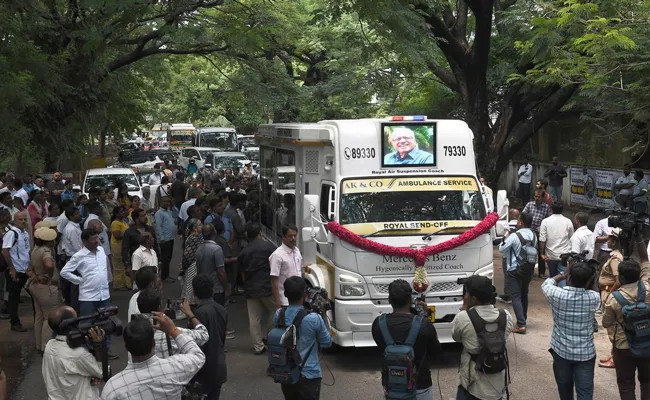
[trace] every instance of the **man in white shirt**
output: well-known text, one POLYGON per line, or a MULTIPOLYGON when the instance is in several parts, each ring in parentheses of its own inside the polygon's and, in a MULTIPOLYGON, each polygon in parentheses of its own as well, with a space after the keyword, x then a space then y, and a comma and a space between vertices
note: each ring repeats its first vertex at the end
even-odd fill
POLYGON ((623 208, 631 208, 633 203, 632 198, 633 191, 635 186, 637 182, 634 175, 631 171, 631 167, 627 164, 623 169, 623 175, 618 178, 615 184, 615 187, 618 193, 615 199, 619 206, 623 208))
POLYGON ((296 276, 301 276, 302 260, 301 251, 296 247, 297 239, 297 227, 285 225, 282 229, 283 239, 283 244, 275 250, 269 259, 270 264, 272 289, 277 308, 289 305, 288 299, 284 296, 284 283, 289 277, 296 276))
POLYGON ((125 369, 111 378, 106 384, 102 392, 102 400, 118 400, 134 398, 141 400, 147 400, 180 399, 182 390, 190 381, 205 363, 205 355, 195 341, 183 334, 165 314, 154 311, 153 315, 154 325, 146 318, 136 318, 127 325, 123 333, 125 345, 132 358, 133 362, 127 365, 125 369), (169 336, 176 342, 179 352, 172 356, 161 360, 155 353, 154 327, 169 336))
POLYGON ((589 218, 588 213, 580 212, 575 215, 574 220, 575 225, 577 228, 570 240, 571 246, 571 252, 580 253, 584 251, 589 251, 585 257, 589 260, 593 258, 595 248, 596 236, 587 226, 589 218))
MULTIPOLYGON (((80 210, 73 205, 66 210, 65 214, 67 221, 63 230, 61 240, 62 256, 62 260, 65 264, 76 253, 84 247, 81 238, 82 229, 80 225, 81 219, 80 210)), ((61 276, 61 283, 62 295, 66 304, 71 306, 76 309, 79 309, 79 302, 78 298, 79 292, 79 287, 66 279, 65 277, 61 276)))
POLYGON ((127 317, 127 322, 130 322, 134 314, 141 314, 137 303, 140 293, 145 290, 150 288, 155 289, 162 288, 162 282, 158 279, 157 270, 150 266, 146 266, 138 270, 135 275, 134 282, 140 289, 134 294, 133 294, 129 302, 127 317))
MULTIPOLYGON (((148 266, 152 266, 158 268, 158 258, 156 252, 153 248, 153 236, 148 232, 141 233, 141 243, 138 249, 132 254, 131 267, 132 271, 136 272, 143 267, 148 266)), ((132 289, 137 291, 138 287, 134 284, 132 289)))
MULTIPOLYGON (((90 315, 99 309, 110 305, 111 302, 107 274, 107 260, 106 255, 103 249, 100 245, 100 239, 94 230, 86 229, 81 233, 81 237, 84 247, 72 256, 60 273, 61 276, 74 284, 79 285, 79 307, 81 316, 90 315), (76 271, 79 275, 75 274, 76 271)), ((112 354, 109 350, 108 355, 110 359, 117 359, 118 355, 112 354)), ((106 341, 107 348, 110 349, 110 335, 106 341)))
POLYGON ((190 199, 184 202, 181 206, 178 217, 184 222, 189 218, 187 211, 190 206, 194 205, 199 197, 203 196, 203 190, 196 188, 192 188, 189 193, 190 199))
POLYGON ((148 179, 148 184, 151 185, 160 185, 161 183, 162 177, 165 176, 164 172, 160 170, 160 165, 156 164, 154 167, 155 172, 151 174, 148 179))
POLYGON ((599 270, 605 262, 610 259, 610 254, 612 250, 608 247, 607 242, 609 236, 611 232, 611 229, 608 224, 608 216, 598 221, 595 226, 594 233, 596 237, 596 243, 600 244, 599 251, 597 258, 599 265, 599 270))
POLYGON ((111 254, 110 241, 107 232, 107 230, 102 222, 98 219, 94 219, 88 224, 88 228, 94 231, 99 236, 102 248, 103 248, 107 258, 107 278, 109 283, 111 283, 113 279, 112 274, 112 259, 111 254))
POLYGON ((531 189, 532 171, 533 167, 529 162, 528 157, 525 157, 523 165, 519 167, 518 174, 519 183, 517 191, 517 197, 522 200, 523 204, 527 204, 531 198, 531 189))
POLYGON ((66 330, 61 328, 61 321, 78 317, 76 311, 68 306, 62 306, 49 315, 48 322, 56 337, 48 342, 44 350, 42 366, 42 372, 49 400, 90 400, 99 399, 99 390, 98 386, 102 378, 101 354, 104 334, 96 328, 91 329, 90 334, 95 352, 94 356, 83 346, 71 349, 66 342, 66 330))
POLYGON ((2 254, 7 264, 7 269, 5 274, 6 280, 6 292, 8 293, 7 306, 10 317, 11 330, 18 332, 25 332, 28 330, 22 326, 18 313, 18 308, 20 300, 20 293, 28 278, 27 274, 27 270, 30 263, 30 239, 29 234, 26 229, 28 223, 26 211, 20 211, 14 215, 14 225, 4 234, 2 244, 2 254))
POLYGON ((561 261, 561 255, 569 252, 571 247, 570 239, 574 232, 573 222, 562 215, 563 207, 563 203, 554 203, 551 208, 553 213, 551 216, 543 220, 540 227, 540 232, 539 236, 540 248, 539 248, 541 256, 548 265, 549 269, 549 276, 555 276, 559 273, 558 269, 561 261))
POLYGON ((29 199, 29 195, 28 193, 23 186, 23 184, 21 180, 17 179, 13 182, 16 189, 17 189, 15 194, 12 196, 15 198, 19 198, 23 201, 23 205, 26 207, 28 205, 29 199))

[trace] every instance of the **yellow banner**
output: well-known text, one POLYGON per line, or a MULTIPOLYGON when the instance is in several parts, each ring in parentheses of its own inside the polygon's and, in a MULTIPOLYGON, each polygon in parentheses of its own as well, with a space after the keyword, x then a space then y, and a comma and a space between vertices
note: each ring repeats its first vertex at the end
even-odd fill
POLYGON ((407 235, 435 233, 442 230, 450 234, 458 234, 462 233, 467 229, 475 227, 480 221, 472 221, 465 220, 461 221, 415 221, 393 222, 362 223, 356 224, 346 224, 345 228, 358 235, 365 235, 372 234, 378 231, 383 231, 373 236, 391 235, 392 236, 403 234, 407 235))
POLYGON ((352 179, 343 181, 342 186, 342 194, 390 191, 433 191, 456 190, 462 190, 477 191, 478 187, 475 179, 471 177, 404 177, 400 178, 378 178, 352 179))

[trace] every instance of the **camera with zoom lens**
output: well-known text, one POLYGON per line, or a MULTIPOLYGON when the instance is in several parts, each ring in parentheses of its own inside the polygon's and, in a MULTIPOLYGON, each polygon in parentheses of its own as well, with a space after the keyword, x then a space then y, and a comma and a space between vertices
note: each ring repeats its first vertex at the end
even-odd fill
POLYGON ((627 238, 632 238, 635 234, 640 233, 643 237, 648 237, 648 229, 650 226, 648 223, 648 216, 644 213, 637 213, 626 210, 614 210, 608 218, 608 228, 620 228, 624 233, 627 238))
POLYGON ((117 316, 118 310, 118 306, 107 306, 109 307, 99 308, 96 313, 89 315, 65 320, 61 322, 61 330, 66 331, 67 343, 71 348, 76 348, 87 344, 90 330, 94 327, 103 330, 106 336, 110 335, 121 336, 123 329, 121 321, 117 316))
POLYGON ((308 311, 316 313, 321 314, 331 309, 331 305, 328 298, 328 293, 326 289, 317 287, 315 288, 307 288, 308 298, 305 307, 308 311))

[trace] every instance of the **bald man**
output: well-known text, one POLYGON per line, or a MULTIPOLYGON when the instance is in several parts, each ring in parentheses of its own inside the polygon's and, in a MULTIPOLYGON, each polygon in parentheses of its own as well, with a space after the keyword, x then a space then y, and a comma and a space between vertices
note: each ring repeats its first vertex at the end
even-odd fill
MULTIPOLYGON (((154 243, 153 235, 148 232, 143 232, 140 237, 140 246, 133 254, 131 259, 132 275, 133 277, 137 271, 143 267, 148 266, 155 267, 158 271, 158 259, 157 254, 153 247, 154 243)), ((133 281, 133 291, 138 291, 137 285, 133 281)))
POLYGON ((102 379, 101 355, 104 350, 101 344, 104 340, 104 332, 95 328, 91 329, 90 334, 94 347, 94 356, 83 346, 72 348, 67 345, 66 338, 67 330, 62 327, 62 322, 66 320, 76 318, 77 314, 75 310, 68 306, 61 306, 49 315, 48 322, 56 337, 48 342, 44 351, 42 367, 42 373, 50 400, 81 399, 99 399, 99 390, 97 385, 102 379))
POLYGON ((396 151, 384 156, 384 165, 419 164, 434 164, 433 154, 418 149, 414 131, 406 127, 396 127, 391 133, 389 139, 392 147, 396 151))

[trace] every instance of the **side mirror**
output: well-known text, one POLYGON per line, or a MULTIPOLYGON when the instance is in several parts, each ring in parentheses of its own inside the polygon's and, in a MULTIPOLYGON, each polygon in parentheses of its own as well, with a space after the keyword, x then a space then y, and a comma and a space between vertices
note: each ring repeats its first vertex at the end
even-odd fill
POLYGON ((509 202, 507 195, 507 191, 503 190, 499 190, 497 193, 497 205, 496 210, 499 216, 499 220, 508 220, 509 202))

